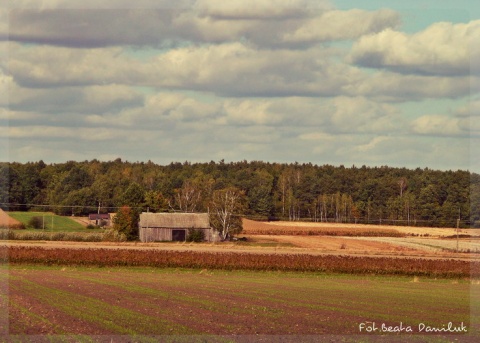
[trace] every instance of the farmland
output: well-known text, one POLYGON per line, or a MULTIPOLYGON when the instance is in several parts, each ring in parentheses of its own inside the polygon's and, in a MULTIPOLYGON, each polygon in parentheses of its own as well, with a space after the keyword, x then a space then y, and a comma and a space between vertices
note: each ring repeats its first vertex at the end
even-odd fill
POLYGON ((27 226, 30 220, 34 217, 38 217, 42 219, 42 226, 46 232, 81 232, 85 231, 85 227, 69 218, 70 217, 61 216, 48 212, 8 212, 8 215, 13 218, 27 226))
MULTIPOLYGON (((10 334, 12 338, 22 335, 49 335, 51 341, 58 335, 74 335, 76 341, 89 341, 91 335, 109 340, 108 335, 134 336, 136 341, 142 341, 143 335, 169 335, 161 337, 212 337, 210 335, 232 335, 246 342, 265 334, 264 339, 273 335, 298 335, 297 341, 313 337, 318 341, 324 335, 360 335, 359 325, 366 321, 393 326, 412 326, 413 333, 408 333, 410 340, 426 341, 425 335, 419 335, 418 325, 422 323, 434 327, 441 327, 450 322, 467 326, 468 333, 452 333, 443 335, 447 340, 468 338, 475 333, 472 327, 479 318, 471 316, 471 309, 479 305, 480 285, 460 279, 435 279, 412 277, 379 277, 368 275, 347 275, 315 273, 236 271, 201 269, 115 268, 54 266, 50 267, 13 264, 1 274, 2 281, 9 283, 10 334)), ((352 336, 350 341, 358 341, 360 336, 352 336)), ((369 334, 362 331, 363 340, 369 334)), ((429 336, 434 342, 439 336, 429 336)), ((146 341, 154 337, 143 337, 146 341)))
POLYGON ((0 228, 13 228, 13 229, 21 227, 22 223, 19 221, 11 217, 5 212, 0 208, 0 228))
MULTIPOLYGON (((378 225, 353 224, 322 222, 285 222, 281 221, 267 222, 261 222, 245 219, 243 219, 243 233, 248 234, 273 235, 303 235, 318 236, 325 235, 340 236, 389 237, 417 236, 442 237, 456 235, 458 230, 452 228, 442 228, 426 227, 404 226, 378 225)), ((480 230, 472 229, 461 229, 457 233, 476 236, 480 236, 480 230)))
MULTIPOLYGON (((47 341, 102 341, 109 342, 111 338, 140 341, 176 340, 182 337, 187 341, 232 341, 231 334, 239 341, 249 342, 260 337, 264 342, 284 334, 291 340, 312 342, 328 338, 367 341, 374 335, 398 335, 394 333, 360 331, 359 324, 411 327, 412 332, 402 332, 411 341, 444 341, 478 339, 480 317, 474 309, 480 308, 480 263, 474 254, 459 254, 427 247, 425 242, 454 242, 447 231, 437 237, 408 235, 395 228, 392 236, 389 227, 376 227, 382 234, 371 236, 372 228, 354 226, 341 229, 335 225, 323 226, 316 223, 261 223, 244 221, 247 242, 214 243, 132 243, 31 242, 11 241, 0 247, 0 257, 9 264, 1 267, 0 285, 5 292, 0 300, 9 303, 7 317, 0 318, 0 325, 9 339, 25 341, 30 337, 47 341), (443 328, 450 322, 467 327, 467 333, 450 333, 439 336, 419 332, 419 325, 443 328), (269 235, 251 233, 254 225, 271 230, 280 230, 269 235), (355 230, 362 232, 359 236, 341 235, 355 230), (309 234, 309 230, 318 230, 319 234, 309 234), (295 234, 285 234, 290 228, 295 234)), ((475 240, 464 240, 460 243, 475 244, 475 240)))

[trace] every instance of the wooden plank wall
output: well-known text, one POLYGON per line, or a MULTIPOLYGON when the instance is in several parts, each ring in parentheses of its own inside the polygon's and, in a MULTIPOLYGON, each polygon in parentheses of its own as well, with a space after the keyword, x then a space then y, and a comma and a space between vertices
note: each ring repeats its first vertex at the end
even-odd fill
MULTIPOLYGON (((179 229, 159 228, 147 228, 141 227, 139 230, 139 237, 141 242, 167 241, 172 241, 172 230, 177 230, 179 229)), ((204 229, 205 237, 205 241, 212 241, 211 229, 204 229)), ((188 237, 188 229, 186 235, 188 237)))

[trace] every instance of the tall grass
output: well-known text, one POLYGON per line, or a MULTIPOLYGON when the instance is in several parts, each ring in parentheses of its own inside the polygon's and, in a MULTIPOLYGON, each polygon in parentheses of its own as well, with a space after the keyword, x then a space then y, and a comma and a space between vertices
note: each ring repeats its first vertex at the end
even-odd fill
POLYGON ((85 233, 63 232, 50 232, 28 231, 21 231, 5 229, 0 229, 0 240, 24 240, 47 241, 68 241, 91 242, 100 242, 104 240, 104 233, 85 233))

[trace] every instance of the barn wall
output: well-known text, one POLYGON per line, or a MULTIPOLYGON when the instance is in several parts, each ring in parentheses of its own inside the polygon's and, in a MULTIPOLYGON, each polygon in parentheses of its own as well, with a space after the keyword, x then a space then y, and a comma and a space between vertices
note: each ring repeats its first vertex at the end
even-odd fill
MULTIPOLYGON (((165 241, 172 241, 172 230, 176 230, 178 229, 160 228, 149 228, 141 227, 139 230, 139 237, 141 242, 165 241)), ((213 237, 212 236, 212 229, 202 229, 204 232, 206 241, 212 241, 213 237)), ((188 231, 187 234, 188 236, 188 231)))
POLYGON ((140 240, 143 242, 164 241, 171 241, 172 239, 172 230, 170 229, 152 228, 140 228, 139 237, 140 235, 140 240))

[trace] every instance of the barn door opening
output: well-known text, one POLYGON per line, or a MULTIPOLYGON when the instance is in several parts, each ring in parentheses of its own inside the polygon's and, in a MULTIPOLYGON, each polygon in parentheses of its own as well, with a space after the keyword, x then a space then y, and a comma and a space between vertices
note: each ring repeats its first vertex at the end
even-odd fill
POLYGON ((186 239, 186 230, 172 230, 172 241, 185 241, 186 239))

